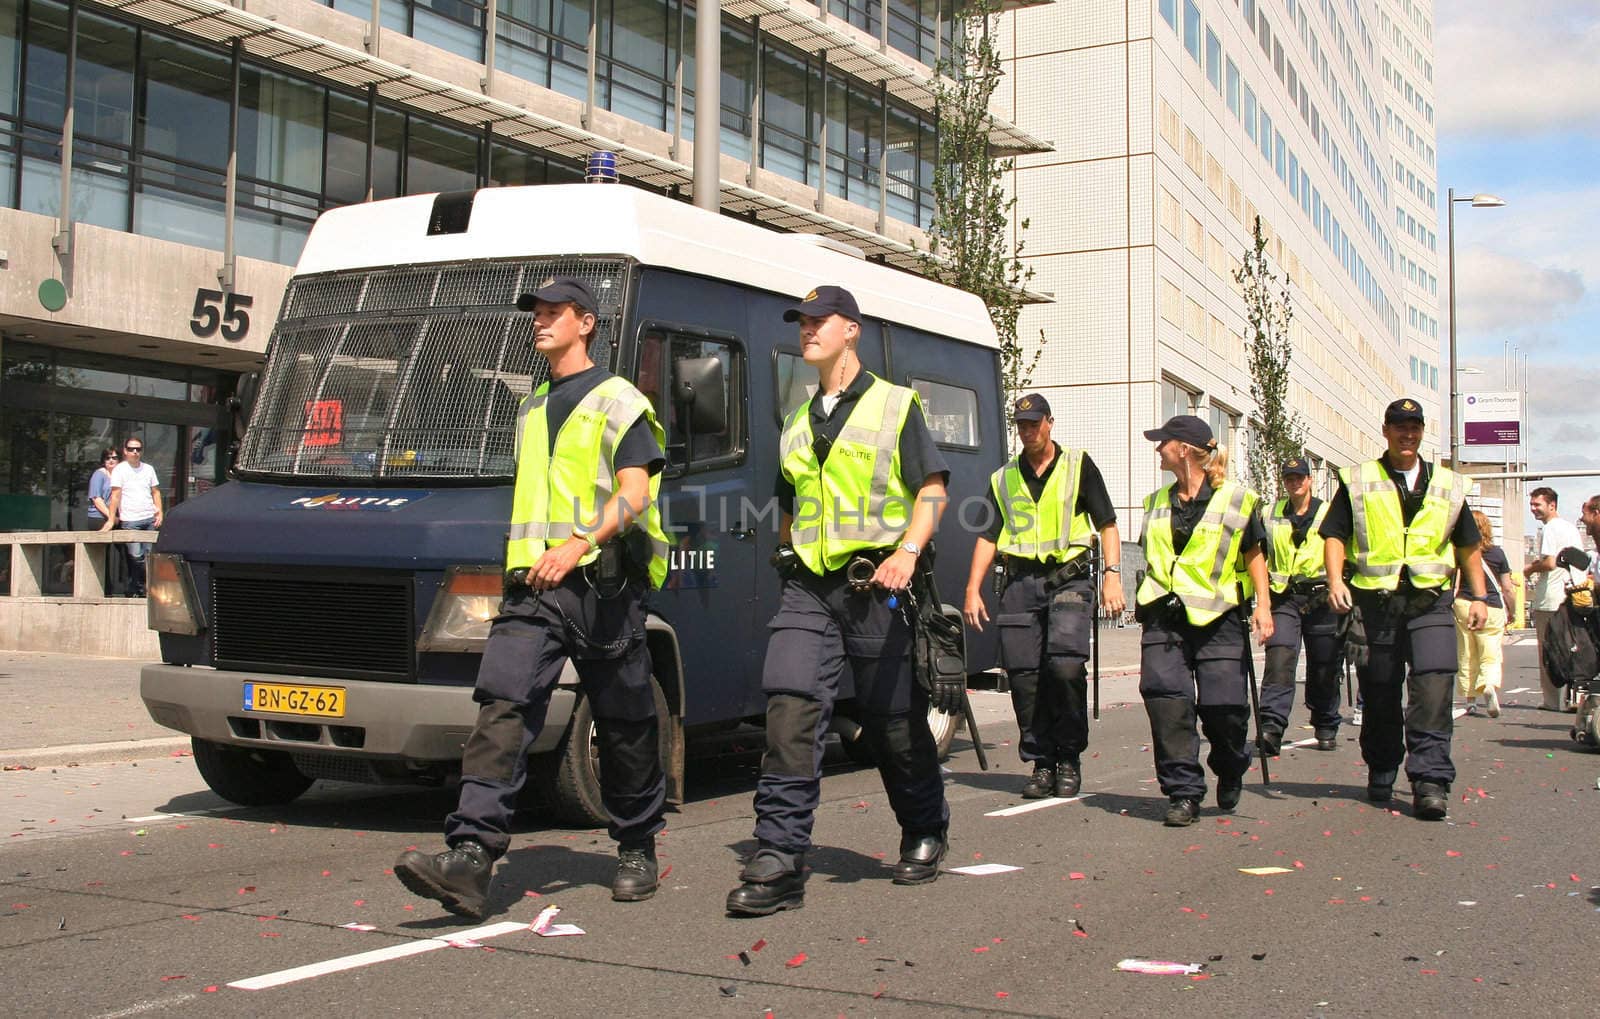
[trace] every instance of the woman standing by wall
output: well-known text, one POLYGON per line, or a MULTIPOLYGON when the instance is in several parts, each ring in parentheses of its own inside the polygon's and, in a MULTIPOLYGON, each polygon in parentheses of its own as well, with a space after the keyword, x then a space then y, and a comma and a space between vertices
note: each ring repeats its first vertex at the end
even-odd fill
MULTIPOLYGON (((1458 662, 1457 682, 1460 695, 1468 700, 1468 714, 1477 715, 1480 697, 1488 717, 1497 718, 1500 713, 1499 691, 1502 683, 1502 646, 1507 617, 1507 598, 1512 589, 1512 573, 1504 551, 1495 543, 1491 523, 1482 512, 1472 511, 1479 530, 1486 589, 1487 623, 1479 630, 1471 630, 1467 625, 1468 600, 1458 597, 1453 606, 1456 623, 1458 662)), ((1456 588, 1459 595, 1462 577, 1457 572, 1456 588)))

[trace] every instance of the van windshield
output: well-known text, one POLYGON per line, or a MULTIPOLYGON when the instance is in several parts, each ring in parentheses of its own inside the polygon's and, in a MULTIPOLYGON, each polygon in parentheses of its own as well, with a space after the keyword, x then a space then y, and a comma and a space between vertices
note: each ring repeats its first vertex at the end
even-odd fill
POLYGON ((600 320, 590 352, 596 363, 610 365, 624 298, 628 263, 621 259, 548 258, 519 261, 482 261, 372 268, 295 277, 287 290, 241 450, 238 469, 244 475, 326 479, 504 479, 515 475, 515 415, 521 400, 548 377, 548 364, 533 348, 533 315, 516 311, 515 300, 552 275, 575 275, 588 283, 600 302, 600 320))

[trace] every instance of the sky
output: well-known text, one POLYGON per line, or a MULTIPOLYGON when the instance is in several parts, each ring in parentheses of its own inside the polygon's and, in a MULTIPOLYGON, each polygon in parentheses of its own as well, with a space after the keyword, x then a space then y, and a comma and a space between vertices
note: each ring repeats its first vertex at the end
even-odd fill
MULTIPOLYGON (((1576 522, 1583 498, 1600 492, 1600 383, 1600 88, 1600 6, 1595 0, 1541 0, 1520 4, 1486 0, 1435 0, 1435 102, 1437 127, 1441 324, 1448 319, 1445 202, 1447 188, 1454 187, 1458 197, 1486 191, 1506 200, 1504 209, 1456 205, 1457 364, 1484 372, 1460 376, 1461 392, 1518 389, 1517 378, 1506 386, 1502 368, 1507 343, 1527 357, 1529 398, 1523 421, 1530 469, 1596 469, 1597 477, 1543 481, 1559 492, 1561 516, 1576 522)), ((1448 365, 1448 343, 1441 325, 1441 365, 1448 365)))

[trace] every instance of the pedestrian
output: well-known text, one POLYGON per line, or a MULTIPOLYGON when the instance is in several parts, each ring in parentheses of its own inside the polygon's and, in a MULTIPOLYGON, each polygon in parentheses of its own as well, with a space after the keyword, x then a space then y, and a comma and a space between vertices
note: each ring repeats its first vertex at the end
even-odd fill
POLYGON ((948 811, 935 744, 927 720, 930 697, 914 679, 906 592, 919 558, 934 535, 943 506, 948 469, 929 431, 916 393, 865 371, 857 353, 862 317, 854 296, 841 286, 819 286, 784 314, 785 322, 798 322, 801 356, 817 371, 818 390, 784 422, 776 493, 782 510, 781 543, 773 562, 783 578, 779 609, 772 621, 764 668, 767 747, 754 800, 756 851, 747 859, 725 906, 732 916, 764 915, 802 905, 824 745, 841 678, 847 668, 853 676, 858 715, 901 832, 900 853, 891 878, 898 885, 933 882, 948 848, 948 811))
POLYGON ((1541 524, 1536 543, 1536 555, 1521 572, 1531 585, 1530 599, 1539 653, 1539 673, 1543 698, 1540 709, 1548 711, 1574 711, 1575 707, 1568 694, 1554 684, 1544 663, 1544 650, 1550 622, 1563 603, 1568 585, 1580 581, 1583 572, 1557 566, 1555 558, 1566 547, 1582 547, 1575 525, 1559 516, 1557 493, 1551 488, 1541 486, 1530 491, 1530 512, 1541 524))
POLYGON ((1415 815, 1424 820, 1444 820, 1455 770, 1451 757, 1453 678, 1457 670, 1450 572, 1457 565, 1466 579, 1469 630, 1481 629, 1487 619, 1479 531, 1465 501, 1469 479, 1419 456, 1426 421, 1419 403, 1404 397, 1387 405, 1382 430, 1388 449, 1377 459, 1339 470, 1340 485, 1319 532, 1324 539, 1330 603, 1339 614, 1359 607, 1367 644, 1367 662, 1356 670, 1365 708, 1360 744, 1368 772, 1366 798, 1376 803, 1388 803, 1403 761, 1412 787, 1415 815), (1346 584, 1346 562, 1354 570, 1346 584))
POLYGON ((551 376, 521 406, 503 601, 489 632, 473 696, 481 708, 464 749, 458 807, 445 821, 446 850, 432 856, 410 849, 395 863, 395 876, 415 894, 438 900, 451 912, 479 920, 487 913, 493 865, 508 849, 517 796, 526 778, 528 751, 542 729, 551 695, 569 658, 594 716, 599 747, 601 796, 620 853, 611 888, 614 901, 648 900, 659 884, 654 838, 664 825, 665 791, 650 657, 645 644, 645 596, 666 578, 667 548, 656 505, 666 437, 648 400, 632 385, 590 360, 588 348, 598 321, 598 305, 590 287, 575 277, 554 277, 519 299, 518 307, 533 312, 535 350, 547 360, 551 376))
POLYGON ((1600 495, 1593 495, 1583 504, 1581 521, 1594 549, 1597 554, 1591 556, 1590 575, 1595 580, 1597 588, 1600 588, 1600 495))
POLYGON ((1143 435, 1155 443, 1162 469, 1175 475, 1176 481, 1145 497, 1142 542, 1146 563, 1146 575, 1138 590, 1136 616, 1142 624, 1140 690, 1151 725, 1153 755, 1161 791, 1170 799, 1163 823, 1171 827, 1189 826, 1197 819, 1207 784, 1198 758, 1201 731, 1211 746, 1207 761, 1217 780, 1217 806, 1226 813, 1237 808, 1252 757, 1248 741, 1250 713, 1245 655, 1249 655, 1247 613, 1261 641, 1271 638, 1274 624, 1267 597, 1256 599, 1253 612, 1247 609, 1240 579, 1247 574, 1252 590, 1266 592, 1269 574, 1262 546, 1266 536, 1257 509, 1259 496, 1246 486, 1227 480, 1227 450, 1218 446, 1208 423, 1193 415, 1179 415, 1143 435))
POLYGON ((1329 606, 1322 538, 1317 532, 1328 511, 1328 503, 1311 495, 1310 466, 1304 456, 1286 460, 1280 475, 1286 496, 1273 506, 1265 522, 1269 537, 1271 604, 1275 630, 1266 647, 1264 676, 1260 696, 1259 751, 1277 757, 1289 721, 1302 642, 1307 656, 1306 702, 1318 751, 1336 751, 1339 726, 1341 641, 1337 635, 1337 618, 1329 606))
POLYGON ((976 538, 964 600, 964 618, 978 631, 989 618, 983 599, 983 583, 1000 555, 1005 577, 996 617, 1001 655, 1020 732, 1019 753, 1034 768, 1021 793, 1027 799, 1076 796, 1081 786, 1081 756, 1088 743, 1087 668, 1093 619, 1095 580, 1091 567, 1091 540, 1098 530, 1103 557, 1100 607, 1114 618, 1126 608, 1120 577, 1121 544, 1114 507, 1098 467, 1084 450, 1063 448, 1052 440, 1053 416, 1044 396, 1030 393, 1016 401, 1013 416, 1022 452, 990 476, 988 529, 976 538))
POLYGON ((111 492, 111 473, 120 460, 115 448, 108 447, 103 449, 97 466, 91 475, 88 487, 88 507, 86 512, 88 528, 95 530, 104 530, 106 522, 113 518, 110 508, 111 492))
MULTIPOLYGON (((130 436, 123 445, 124 460, 114 466, 110 475, 111 493, 106 520, 100 529, 145 530, 159 530, 164 516, 158 473, 151 465, 142 461, 143 441, 139 436, 130 436)), ((129 568, 128 597, 145 597, 146 581, 145 559, 154 542, 134 542, 123 545, 129 568)))
POLYGON ((1502 684, 1502 646, 1507 618, 1506 592, 1510 590, 1511 568, 1503 550, 1494 543, 1492 523, 1483 513, 1473 510, 1472 515, 1480 534, 1479 544, 1485 582, 1486 621, 1481 628, 1474 630, 1469 625, 1468 610, 1471 603, 1461 597, 1461 573, 1457 572, 1455 587, 1457 598, 1453 606, 1456 628, 1456 641, 1458 662, 1457 690, 1468 703, 1467 714, 1476 714, 1479 698, 1489 718, 1498 718, 1501 710, 1499 694, 1502 684))

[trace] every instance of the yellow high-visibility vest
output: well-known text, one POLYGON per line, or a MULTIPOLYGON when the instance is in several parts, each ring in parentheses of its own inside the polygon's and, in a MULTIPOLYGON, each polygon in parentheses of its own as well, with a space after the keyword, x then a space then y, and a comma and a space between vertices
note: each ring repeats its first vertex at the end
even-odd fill
POLYGON ((1182 598, 1189 623, 1203 627, 1239 606, 1241 600, 1240 567, 1243 536, 1251 514, 1255 512, 1259 497, 1249 488, 1227 480, 1215 489, 1181 554, 1174 552, 1171 498, 1172 484, 1148 496, 1144 502, 1145 520, 1142 538, 1147 571, 1136 596, 1139 604, 1150 604, 1172 593, 1182 598))
POLYGON ((1290 501, 1283 499, 1275 505, 1267 521, 1273 554, 1270 569, 1270 584, 1273 592, 1284 593, 1293 580, 1325 580, 1324 544, 1317 533, 1328 511, 1330 503, 1322 501, 1314 514, 1304 542, 1298 547, 1293 544, 1293 527, 1286 512, 1290 501))
POLYGON ((1402 569, 1408 570, 1412 586, 1423 589, 1443 588, 1449 581, 1456 559, 1449 538, 1465 505, 1469 479, 1449 469, 1435 466, 1420 507, 1408 526, 1405 522, 1400 492, 1382 461, 1375 460, 1339 470, 1340 477, 1349 492, 1353 524, 1349 558, 1355 570, 1349 584, 1367 590, 1395 591, 1398 587, 1402 569))
MULTIPOLYGON (((518 414, 519 453, 506 558, 506 569, 532 567, 547 548, 599 527, 600 512, 616 490, 616 475, 611 463, 623 437, 641 416, 645 417, 658 443, 665 446, 665 436, 648 399, 627 381, 612 375, 588 392, 561 425, 552 457, 546 410, 550 383, 546 381, 525 401, 518 414)), ((661 587, 668 569, 668 545, 661 527, 656 501, 661 476, 650 477, 648 504, 629 526, 645 528, 651 543, 650 581, 653 588, 661 587)), ((578 561, 585 566, 599 555, 593 547, 578 561)))
POLYGON ((909 525, 916 494, 900 477, 899 437, 912 405, 921 405, 915 390, 891 384, 875 376, 857 400, 825 460, 819 467, 810 419, 810 401, 798 408, 786 422, 780 442, 781 473, 795 488, 795 508, 791 528, 791 542, 802 563, 817 576, 843 567, 856 552, 898 544, 909 525))
POLYGON ((991 489, 1002 513, 1002 528, 996 543, 999 553, 1051 563, 1063 563, 1075 559, 1088 551, 1093 533, 1092 522, 1087 514, 1076 512, 1082 476, 1083 450, 1062 450, 1036 504, 1022 474, 1019 457, 991 475, 991 489))

